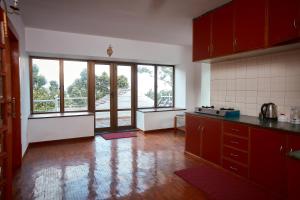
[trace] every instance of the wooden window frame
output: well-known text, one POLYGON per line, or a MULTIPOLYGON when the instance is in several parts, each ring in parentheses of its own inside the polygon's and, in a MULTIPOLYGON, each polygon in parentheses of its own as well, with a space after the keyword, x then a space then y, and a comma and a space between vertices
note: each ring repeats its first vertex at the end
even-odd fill
MULTIPOLYGON (((175 66, 173 65, 168 65, 156 64, 152 64, 136 63, 137 69, 139 65, 153 66, 154 68, 154 106, 152 107, 138 107, 138 95, 137 96, 136 94, 137 102, 137 109, 149 109, 166 108, 174 108, 175 106, 175 66), (158 86, 157 82, 158 78, 157 75, 157 71, 158 67, 172 67, 172 93, 173 97, 172 104, 171 106, 166 106, 162 107, 157 105, 157 90, 158 86)), ((138 81, 136 84, 136 88, 137 94, 138 94, 138 81)), ((138 72, 136 72, 137 76, 137 81, 138 79, 138 72)))
POLYGON ((94 82, 91 77, 93 77, 94 69, 94 65, 97 63, 103 63, 122 64, 129 65, 133 66, 132 74, 134 78, 133 77, 132 83, 134 83, 134 90, 133 92, 134 96, 132 99, 132 104, 135 110, 142 109, 171 108, 175 107, 175 65, 154 64, 144 63, 122 62, 113 61, 93 60, 82 59, 64 58, 51 57, 37 56, 29 56, 29 67, 30 89, 30 110, 31 114, 42 114, 61 113, 84 112, 95 112, 95 107, 93 98, 95 93, 94 82), (32 61, 33 59, 58 60, 59 62, 59 67, 60 101, 60 112, 33 112, 33 86, 32 61), (63 62, 66 61, 76 61, 87 62, 88 84, 88 101, 87 110, 69 111, 65 111, 64 104, 64 69, 63 62), (138 75, 137 69, 138 65, 145 65, 154 66, 154 107, 138 107, 138 83, 137 79, 138 75), (157 106, 157 67, 172 67, 172 86, 173 100, 171 106, 161 107, 157 106))

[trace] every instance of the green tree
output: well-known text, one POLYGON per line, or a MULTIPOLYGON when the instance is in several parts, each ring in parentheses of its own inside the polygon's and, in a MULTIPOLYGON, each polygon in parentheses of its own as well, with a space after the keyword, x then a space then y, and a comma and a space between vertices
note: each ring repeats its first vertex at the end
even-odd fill
POLYGON ((107 73, 105 72, 104 72, 100 75, 102 76, 96 76, 95 79, 95 90, 96 100, 98 100, 109 94, 110 84, 110 79, 107 73))
POLYGON ((51 98, 55 98, 58 97, 59 93, 59 87, 57 82, 55 81, 50 81, 49 92, 49 96, 50 94, 51 98))
MULTIPOLYGON (((80 97, 86 97, 88 96, 87 85, 88 76, 87 75, 87 71, 86 69, 81 72, 80 77, 81 78, 76 79, 68 88, 66 93, 68 97, 75 97, 73 98, 80 97)), ((107 73, 103 72, 100 76, 95 75, 95 94, 96 100, 98 100, 109 94, 110 86, 110 79, 107 73)), ((129 85, 127 77, 126 77, 122 75, 117 77, 118 81, 118 85, 117 83, 118 88, 124 89, 128 89, 129 85)), ((68 105, 75 104, 79 107, 81 106, 85 106, 87 102, 83 99, 75 99, 72 101, 66 101, 67 106, 68 105)))
POLYGON ((43 86, 47 84, 46 78, 44 76, 40 75, 39 74, 39 67, 35 64, 34 64, 32 69, 33 77, 33 86, 35 89, 39 89, 43 87, 43 86))
POLYGON ((118 81, 117 79, 118 83, 117 84, 118 88, 124 89, 128 89, 129 87, 129 85, 127 77, 123 76, 125 75, 121 75, 117 77, 118 81))
MULTIPOLYGON (((68 97, 72 98, 76 98, 80 97, 87 98, 88 94, 87 85, 87 69, 84 69, 80 74, 80 78, 74 80, 74 82, 68 87, 66 92, 65 93, 65 98, 68 97)), ((71 100, 66 98, 65 103, 67 107, 72 105, 72 106, 76 105, 76 107, 82 107, 87 105, 87 100, 85 99, 75 99, 71 100)))
MULTIPOLYGON (((34 103, 34 110, 39 112, 42 111, 50 111, 55 108, 55 103, 53 102, 44 102, 47 100, 55 98, 52 96, 47 88, 45 88, 45 86, 47 83, 46 79, 44 76, 39 74, 39 68, 37 65, 33 65, 32 71, 33 75, 33 99, 36 100, 41 100, 39 101, 34 103)), ((52 81, 52 87, 54 87, 55 83, 51 80, 50 85, 52 81)))

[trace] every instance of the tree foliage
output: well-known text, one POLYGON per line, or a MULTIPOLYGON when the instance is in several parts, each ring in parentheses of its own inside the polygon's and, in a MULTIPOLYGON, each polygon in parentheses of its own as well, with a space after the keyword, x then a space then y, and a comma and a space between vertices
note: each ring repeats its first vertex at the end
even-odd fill
MULTIPOLYGON (((53 111, 58 105, 58 101, 55 100, 59 98, 59 85, 55 80, 51 80, 47 86, 47 81, 45 77, 39 73, 39 68, 37 65, 33 65, 32 74, 33 72, 33 99, 38 101, 34 103, 34 111, 53 111), (54 101, 48 101, 52 99, 54 101)), ((88 76, 87 69, 85 69, 80 73, 80 77, 74 80, 72 84, 67 88, 64 93, 65 103, 65 107, 87 107, 88 87, 88 76)), ((95 76, 95 91, 96 101, 104 97, 109 94, 110 88, 110 80, 109 76, 105 71, 99 76, 95 76)), ((117 87, 123 89, 129 89, 129 84, 128 80, 126 76, 121 75, 117 77, 117 87)))
MULTIPOLYGON (((173 68, 171 67, 159 67, 157 73, 158 80, 161 81, 170 88, 172 88, 173 80, 173 68)), ((162 89, 164 90, 160 90, 157 94, 158 105, 161 106, 160 104, 164 104, 165 103, 164 101, 166 100, 165 97, 172 97, 173 95, 173 94, 172 90, 168 89, 162 89)), ((152 74, 153 74, 151 70, 146 67, 138 67, 138 73, 146 73, 153 77, 152 74)), ((145 93, 145 97, 146 96, 153 100, 155 98, 153 89, 151 88, 145 93)))
POLYGON ((48 83, 47 82, 46 78, 42 75, 39 74, 39 68, 37 65, 33 65, 32 71, 33 75, 33 99, 36 100, 41 100, 33 104, 35 112, 36 111, 49 111, 53 110, 56 106, 55 102, 51 101, 52 102, 46 102, 46 100, 53 99, 54 99, 58 96, 59 92, 58 83, 55 81, 50 81, 50 86, 51 87, 47 88, 44 86, 48 83))

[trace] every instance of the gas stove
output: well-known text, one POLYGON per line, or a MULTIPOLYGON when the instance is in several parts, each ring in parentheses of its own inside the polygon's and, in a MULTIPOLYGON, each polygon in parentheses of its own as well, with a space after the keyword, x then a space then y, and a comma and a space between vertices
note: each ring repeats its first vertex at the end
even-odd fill
POLYGON ((211 115, 225 117, 239 117, 240 115, 240 111, 233 108, 223 108, 215 109, 215 107, 213 106, 203 106, 201 107, 196 107, 195 110, 196 113, 206 114, 211 115))

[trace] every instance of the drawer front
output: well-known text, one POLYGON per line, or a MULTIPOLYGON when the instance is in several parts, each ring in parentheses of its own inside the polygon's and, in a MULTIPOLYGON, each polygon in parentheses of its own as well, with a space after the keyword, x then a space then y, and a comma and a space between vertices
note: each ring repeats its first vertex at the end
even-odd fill
POLYGON ((227 133, 240 136, 245 137, 247 137, 247 139, 249 135, 248 126, 236 123, 226 122, 225 120, 224 125, 224 132, 227 133))
POLYGON ((246 139, 239 138, 232 136, 228 135, 224 135, 224 145, 226 145, 237 148, 238 149, 248 151, 248 140, 246 139))
POLYGON ((224 159, 223 162, 223 167, 228 170, 237 174, 244 177, 248 177, 248 168, 237 164, 230 161, 224 159))
POLYGON ((223 150, 223 156, 239 162, 244 164, 248 165, 248 154, 243 152, 239 151, 226 147, 224 147, 223 150))

